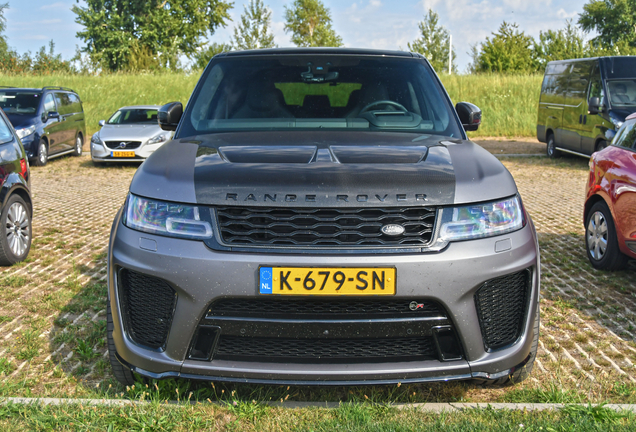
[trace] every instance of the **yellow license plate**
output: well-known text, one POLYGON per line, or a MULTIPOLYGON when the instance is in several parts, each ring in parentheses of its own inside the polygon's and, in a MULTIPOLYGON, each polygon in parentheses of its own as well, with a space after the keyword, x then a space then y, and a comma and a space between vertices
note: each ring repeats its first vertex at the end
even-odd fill
POLYGON ((112 153, 112 157, 135 157, 135 152, 133 151, 113 151, 112 153))
POLYGON ((287 295, 346 295, 394 295, 396 291, 396 268, 314 268, 284 267, 260 267, 260 273, 259 290, 260 294, 287 295))

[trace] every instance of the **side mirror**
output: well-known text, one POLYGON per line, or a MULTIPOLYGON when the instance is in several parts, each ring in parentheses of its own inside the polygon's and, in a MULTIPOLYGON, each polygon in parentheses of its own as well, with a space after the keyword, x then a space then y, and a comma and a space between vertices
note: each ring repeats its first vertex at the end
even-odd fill
POLYGON ((161 128, 162 129, 168 131, 175 131, 181 119, 183 112, 183 105, 179 102, 173 102, 165 105, 160 108, 158 112, 158 122, 161 128))
POLYGON ((99 126, 102 127, 105 125, 105 120, 100 120, 98 123, 99 126))
POLYGON ((481 119, 482 113, 480 109, 475 105, 467 102, 460 102, 456 104, 455 109, 466 132, 467 131, 477 131, 481 123, 481 119))
POLYGON ((50 119, 55 119, 59 120, 60 118, 60 116, 58 112, 57 112, 51 111, 53 112, 48 112, 47 118, 50 119))
POLYGON ((599 97, 593 97, 589 99, 588 104, 588 114, 597 114, 604 111, 605 110, 605 106, 601 104, 600 99, 599 97))

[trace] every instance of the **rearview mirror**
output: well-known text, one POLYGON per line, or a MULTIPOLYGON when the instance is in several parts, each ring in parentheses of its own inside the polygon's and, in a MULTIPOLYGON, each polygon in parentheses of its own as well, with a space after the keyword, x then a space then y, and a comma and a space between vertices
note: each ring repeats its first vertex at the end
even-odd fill
POLYGON ((178 125, 183 113, 183 105, 179 102, 173 102, 167 104, 163 106, 159 109, 157 118, 161 129, 168 131, 175 131, 178 125))
POLYGON ((98 123, 100 127, 103 127, 105 124, 105 120, 100 120, 98 123))
POLYGON ((481 111, 476 105, 466 102, 458 102, 455 108, 463 127, 464 127, 465 131, 477 131, 481 123, 481 111))
POLYGON ((589 99, 588 104, 588 114, 597 114, 604 111, 605 110, 605 106, 601 104, 600 99, 599 97, 593 97, 589 99))

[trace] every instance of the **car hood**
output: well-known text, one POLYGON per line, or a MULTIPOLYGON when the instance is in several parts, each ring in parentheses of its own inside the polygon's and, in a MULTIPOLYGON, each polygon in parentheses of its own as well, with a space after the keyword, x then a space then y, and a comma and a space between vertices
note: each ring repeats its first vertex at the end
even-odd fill
POLYGON ((106 125, 98 132, 99 136, 102 141, 133 140, 142 141, 153 137, 161 133, 162 129, 158 125, 150 124, 144 125, 106 125))
POLYGON ((440 137, 402 133, 312 131, 308 132, 276 132, 272 131, 213 134, 168 142, 151 155, 140 167, 131 184, 131 193, 155 199, 213 205, 285 206, 306 207, 391 207, 421 205, 445 205, 487 201, 514 195, 518 190, 508 170, 492 155, 473 142, 440 137))
POLYGON ((5 114, 15 129, 23 128, 32 126, 36 123, 35 119, 33 115, 5 114))

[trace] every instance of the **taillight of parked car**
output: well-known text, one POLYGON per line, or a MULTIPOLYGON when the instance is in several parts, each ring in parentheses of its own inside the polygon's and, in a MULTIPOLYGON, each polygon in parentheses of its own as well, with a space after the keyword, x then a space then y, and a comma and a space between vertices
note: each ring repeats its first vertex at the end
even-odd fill
POLYGON ((28 168, 28 163, 25 158, 21 159, 20 160, 20 173, 22 177, 26 180, 27 180, 28 168))

